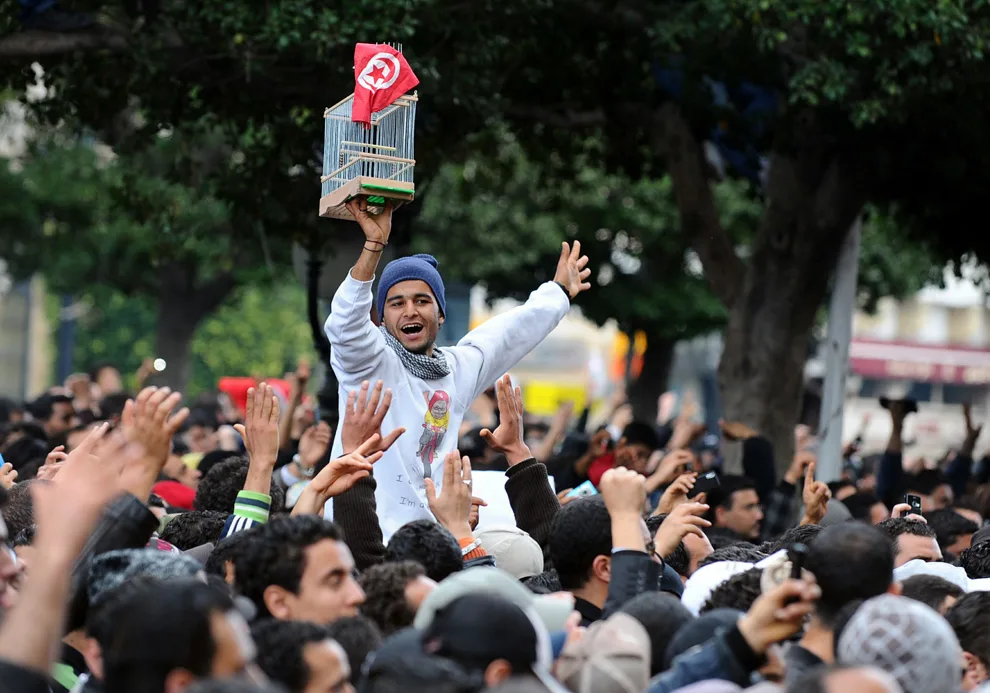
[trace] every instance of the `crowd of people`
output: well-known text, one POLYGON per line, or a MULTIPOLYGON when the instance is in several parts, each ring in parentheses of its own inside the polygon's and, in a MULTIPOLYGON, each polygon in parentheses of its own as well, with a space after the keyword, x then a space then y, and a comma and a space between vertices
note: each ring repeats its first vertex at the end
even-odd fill
POLYGON ((288 397, 259 382, 240 407, 215 397, 188 402, 165 386, 124 393, 118 371, 103 366, 23 406, 4 404, 0 478, 0 691, 130 693, 229 692, 500 693, 719 693, 744 690, 789 693, 950 693, 990 691, 990 458, 974 454, 982 431, 966 410, 966 437, 942 460, 918 466, 904 458, 903 426, 912 404, 886 401, 893 425, 887 448, 878 455, 863 455, 856 440, 847 446, 842 480, 817 481, 811 431, 796 430, 796 453, 780 479, 771 441, 740 422, 725 422, 717 435, 705 430, 689 405, 649 422, 634 420, 623 403, 599 426, 566 407, 551 423, 529 421, 520 390, 505 373, 553 328, 588 282, 587 257, 565 245, 553 280, 538 288, 527 303, 473 331, 455 347, 434 346, 444 309, 443 281, 433 258, 400 258, 384 268, 373 296, 378 254, 388 241, 389 213, 371 217, 357 200, 350 205, 368 243, 335 298, 327 327, 342 403, 337 421, 318 420, 305 398, 308 369, 299 369, 288 397), (487 524, 488 501, 474 494, 477 471, 501 471, 514 524, 487 524), (718 455, 719 437, 741 445, 743 475, 730 474, 718 455))

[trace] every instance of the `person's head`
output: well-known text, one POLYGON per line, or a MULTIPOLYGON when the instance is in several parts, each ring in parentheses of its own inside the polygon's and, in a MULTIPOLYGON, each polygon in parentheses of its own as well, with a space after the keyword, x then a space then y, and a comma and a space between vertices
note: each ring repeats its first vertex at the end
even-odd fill
POLYGON ((634 421, 625 427, 615 449, 615 460, 616 466, 626 467, 642 474, 646 473, 649 460, 652 453, 659 448, 659 441, 656 431, 653 426, 642 422, 634 421))
POLYGON ((958 558, 959 565, 966 570, 967 576, 972 579, 990 578, 990 541, 986 541, 975 545, 970 548, 963 551, 958 558))
POLYGON ((965 594, 959 586, 940 577, 933 575, 915 575, 901 582, 902 596, 921 602, 943 615, 955 604, 957 600, 965 594))
POLYGON ((970 548, 972 537, 980 528, 976 523, 962 515, 952 508, 944 508, 924 513, 929 526, 935 531, 937 541, 942 552, 958 555, 964 550, 970 548))
POLYGON ((339 618, 355 615, 364 600, 364 593, 354 578, 354 560, 337 526, 317 516, 276 517, 256 530, 234 554, 235 585, 240 592, 254 603, 260 615, 268 615, 281 620, 303 620, 325 625, 339 618))
POLYGON ((847 479, 841 479, 841 480, 829 483, 828 486, 832 494, 832 498, 838 501, 842 501, 857 492, 857 488, 854 481, 847 479))
POLYGON ((756 547, 750 544, 743 543, 731 545, 723 548, 717 549, 700 561, 698 567, 703 567, 713 563, 728 561, 729 562, 749 563, 754 564, 767 558, 767 554, 763 553, 756 547))
POLYGON ((818 667, 808 671, 791 682, 785 693, 904 693, 895 679, 885 672, 871 667, 834 667, 818 667))
POLYGON ((215 412, 202 409, 195 409, 190 415, 183 427, 183 440, 190 452, 204 454, 216 449, 219 445, 218 426, 215 412))
POLYGON ((520 581, 533 592, 537 594, 551 594, 563 591, 563 588, 556 570, 551 569, 520 581))
POLYGON ((47 435, 52 436, 65 432, 80 424, 80 420, 74 409, 72 398, 68 395, 58 394, 44 394, 28 405, 28 410, 34 419, 41 423, 47 435))
POLYGON ((415 628, 408 628, 387 638, 366 660, 359 688, 362 693, 478 693, 487 688, 484 676, 474 670, 468 670, 451 659, 424 651, 423 634, 415 628))
POLYGON ((33 511, 32 488, 35 484, 43 484, 48 482, 37 480, 30 480, 25 482, 17 483, 8 491, 7 500, 3 508, 3 517, 11 540, 21 532, 31 527, 35 524, 33 511))
POLYGON ((401 526, 392 536, 386 548, 386 562, 414 561, 424 567, 426 576, 438 583, 448 576, 463 569, 463 559, 458 542, 446 528, 431 520, 417 520, 401 526))
POLYGON ((651 640, 652 656, 651 674, 656 675, 664 670, 664 654, 668 645, 680 628, 695 619, 676 596, 661 592, 648 591, 640 594, 624 604, 619 611, 630 615, 642 624, 647 631, 651 640))
POLYGON ((443 281, 438 271, 438 262, 431 256, 421 254, 394 260, 383 269, 379 285, 377 306, 382 325, 409 352, 420 354, 430 353, 445 316, 445 293, 443 281))
POLYGON ((252 635, 257 647, 257 664, 269 678, 283 685, 291 693, 352 693, 350 664, 342 647, 330 638, 326 627, 304 622, 267 619, 252 626, 252 635))
POLYGON ((944 616, 955 633, 963 652, 963 691, 971 691, 990 679, 990 592, 978 591, 961 596, 956 603, 944 616))
MULTIPOLYGON (((664 563, 672 568, 685 580, 691 576, 698 569, 700 562, 710 555, 714 550, 707 536, 703 535, 687 534, 669 556, 660 556, 664 563)), ((667 514, 659 514, 647 518, 646 525, 652 539, 656 534, 663 522, 667 518, 667 514)))
POLYGON ((217 544, 220 540, 228 514, 215 511, 194 511, 178 514, 169 521, 160 535, 162 539, 185 551, 207 543, 217 544))
POLYGON ((799 525, 788 530, 778 538, 766 545, 761 546, 761 550, 768 555, 770 555, 799 543, 809 547, 825 528, 823 526, 815 524, 809 524, 807 525, 799 525))
POLYGON ((426 576, 424 567, 413 560, 393 563, 388 562, 373 566, 364 571, 359 578, 359 583, 365 593, 365 601, 361 611, 376 623, 383 635, 387 636, 401 629, 412 625, 417 610, 424 599, 436 586, 436 582, 426 576))
POLYGON ((878 529, 861 523, 847 523, 826 528, 808 548, 805 568, 815 575, 822 594, 816 605, 816 614, 819 624, 826 629, 832 629, 840 610, 847 604, 856 600, 873 598, 896 588, 893 580, 894 558, 890 543, 878 529))
POLYGON ((499 596, 478 593, 461 596, 437 611, 422 635, 424 651, 449 659, 468 670, 481 673, 487 686, 493 687, 513 675, 534 673, 539 666, 550 667, 549 637, 538 617, 512 602, 499 596))
POLYGON ((539 543, 526 532, 514 526, 504 525, 496 525, 476 532, 476 537, 486 551, 495 561, 496 565, 516 578, 521 579, 542 573, 544 568, 544 555, 539 543))
POLYGON ((563 589, 572 592, 587 590, 606 593, 610 577, 612 544, 610 516, 601 496, 575 500, 562 507, 554 519, 549 546, 550 557, 563 589))
POLYGON ((101 363, 93 366, 89 371, 89 380, 99 388, 100 395, 104 396, 114 394, 120 392, 123 388, 123 382, 119 370, 111 364, 107 363, 101 363))
POLYGON ((620 612, 591 624, 581 638, 566 643, 556 665, 556 676, 571 691, 594 691, 598 693, 639 693, 647 689, 650 678, 652 651, 650 636, 645 627, 630 615, 620 612))
POLYGON ((199 467, 195 468, 186 464, 182 456, 172 453, 169 456, 162 470, 163 475, 188 487, 194 489, 198 489, 199 483, 204 473, 199 467))
POLYGON ((368 618, 362 615, 338 619, 326 627, 330 637, 342 647, 347 657, 351 673, 351 682, 355 687, 359 682, 364 664, 370 654, 376 650, 382 643, 382 635, 376 625, 368 618))
POLYGON ((874 494, 865 492, 859 492, 846 497, 842 501, 854 519, 872 525, 876 525, 890 518, 890 514, 885 504, 874 494))
POLYGON ((733 576, 715 588, 700 610, 701 614, 718 609, 732 609, 745 612, 749 610, 753 603, 761 594, 761 581, 763 570, 759 568, 754 568, 733 576))
MULTIPOLYGON (((199 481, 194 502, 194 509, 202 511, 211 510, 229 514, 233 512, 237 496, 244 487, 250 465, 249 460, 245 457, 239 456, 227 460, 212 467, 209 472, 199 481)), ((273 483, 270 490, 271 502, 271 514, 277 514, 284 509, 284 492, 281 487, 273 483)))
POLYGON ((221 578, 229 585, 235 585, 235 555, 243 549, 247 541, 258 528, 257 526, 250 529, 235 533, 217 543, 206 560, 205 570, 208 575, 214 575, 221 578))
POLYGON ((726 528, 748 540, 759 540, 763 512, 754 481, 746 477, 731 475, 723 475, 720 481, 720 486, 710 491, 707 496, 707 502, 710 507, 707 517, 715 527, 726 528))
POLYGON ((845 666, 875 666, 893 676, 901 686, 905 693, 920 693, 949 692, 957 690, 961 682, 961 651, 957 638, 948 624, 938 613, 921 603, 901 597, 887 594, 870 599, 857 609, 838 637, 835 647, 836 661, 845 666))
POLYGON ((967 495, 956 500, 952 507, 957 512, 968 519, 976 523, 979 527, 983 527, 986 518, 981 513, 985 509, 979 499, 972 495, 967 495))
POLYGON ((116 423, 120 421, 122 414, 127 402, 130 398, 129 394, 125 392, 116 392, 102 397, 99 402, 98 407, 102 419, 116 423))
POLYGON ((193 578, 151 584, 115 599, 106 616, 109 626, 99 642, 106 693, 129 693, 140 690, 179 693, 198 679, 210 677, 227 678, 245 673, 254 658, 254 648, 244 618, 236 611, 229 595, 193 578))
POLYGON ((893 544, 895 552, 895 567, 899 567, 911 560, 917 559, 927 562, 942 561, 942 553, 937 542, 935 530, 925 523, 905 518, 891 518, 881 523, 877 526, 893 544))
POLYGON ((2 623, 5 612, 15 604, 17 584, 22 572, 13 550, 10 546, 12 539, 7 526, 4 521, 4 515, 8 498, 7 492, 0 486, 0 623, 2 623))

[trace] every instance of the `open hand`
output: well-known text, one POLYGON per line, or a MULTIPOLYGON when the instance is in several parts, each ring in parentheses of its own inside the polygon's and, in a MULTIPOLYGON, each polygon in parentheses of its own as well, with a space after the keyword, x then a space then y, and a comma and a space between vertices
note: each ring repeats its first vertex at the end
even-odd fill
POLYGON ((522 394, 519 387, 512 388, 511 377, 507 374, 496 382, 496 395, 499 411, 499 425, 493 432, 486 428, 481 431, 480 435, 492 449, 506 456, 509 466, 513 466, 533 456, 524 441, 523 420, 524 414, 522 394))
POLYGON ((279 400, 271 386, 263 382, 256 387, 248 389, 244 424, 235 424, 234 428, 244 441, 246 450, 252 461, 267 464, 273 468, 277 459, 279 447, 279 427, 280 407, 279 400))
POLYGON ((764 654, 769 646, 789 637, 800 630, 806 617, 814 611, 815 602, 821 595, 821 589, 810 579, 804 580, 788 580, 769 592, 758 597, 749 610, 738 622, 738 629, 755 653, 764 654))
POLYGON ((384 418, 389 411, 392 399, 392 393, 390 389, 383 390, 383 380, 377 380, 369 395, 370 381, 364 381, 358 391, 352 390, 348 395, 344 417, 341 426, 341 439, 343 452, 347 453, 360 447, 364 442, 377 434, 379 447, 375 450, 385 452, 405 432, 405 428, 397 428, 386 436, 381 436, 381 426, 384 418))
POLYGON ((561 253, 554 280, 565 288, 570 298, 573 299, 580 293, 591 288, 591 284, 587 281, 591 274, 591 270, 586 267, 589 260, 587 256, 582 256, 580 241, 575 240, 572 249, 567 242, 563 242, 561 253))
POLYGON ((142 390, 134 400, 128 400, 123 410, 121 422, 123 430, 128 439, 140 444, 151 462, 164 466, 171 451, 172 438, 189 416, 189 408, 183 408, 173 414, 173 410, 178 406, 182 399, 182 393, 173 392, 168 388, 147 387, 142 390))
POLYGON ((455 450, 446 455, 444 462, 444 469, 442 490, 438 497, 435 484, 431 478, 425 478, 425 490, 430 510, 440 524, 446 528, 459 540, 473 537, 470 525, 470 516, 472 504, 472 472, 469 457, 461 457, 459 451, 455 450))
POLYGON ((657 531, 654 540, 656 554, 662 557, 669 556, 677 547, 687 534, 693 534, 699 537, 705 537, 703 529, 711 526, 710 522, 702 516, 709 510, 709 505, 693 502, 680 504, 673 509, 657 531))
POLYGON ((320 507, 324 504, 328 498, 338 496, 353 487, 358 481, 369 476, 374 463, 381 459, 383 452, 377 449, 380 442, 377 434, 367 440, 356 450, 341 457, 330 461, 313 479, 310 484, 317 497, 320 507))
POLYGON ((693 465, 695 459, 694 455, 691 451, 684 449, 676 449, 664 456, 656 470, 650 478, 655 481, 657 487, 662 485, 671 483, 680 476, 693 465))
POLYGON ((390 235, 393 207, 391 200, 386 200, 385 207, 381 214, 371 215, 368 211, 367 196, 359 196, 346 202, 345 207, 352 215, 361 228, 365 235, 366 240, 382 244, 382 248, 387 243, 390 235))
POLYGON ((654 514, 666 514, 671 512, 677 507, 687 501, 688 494, 694 487, 697 476, 697 473, 687 473, 680 476, 666 488, 659 502, 654 514))

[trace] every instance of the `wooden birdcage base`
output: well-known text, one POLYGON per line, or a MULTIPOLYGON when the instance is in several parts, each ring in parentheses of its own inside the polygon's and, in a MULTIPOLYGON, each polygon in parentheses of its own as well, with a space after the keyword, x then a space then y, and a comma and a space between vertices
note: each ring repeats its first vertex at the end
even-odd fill
POLYGON ((354 219, 344 205, 349 200, 356 196, 363 195, 384 197, 392 201, 395 206, 414 199, 414 183, 373 177, 360 176, 322 197, 320 201, 320 217, 344 219, 354 219))

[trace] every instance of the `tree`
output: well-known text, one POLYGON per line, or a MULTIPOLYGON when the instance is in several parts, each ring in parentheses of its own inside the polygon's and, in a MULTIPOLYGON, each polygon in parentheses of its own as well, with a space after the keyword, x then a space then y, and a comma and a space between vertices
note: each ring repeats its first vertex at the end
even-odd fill
POLYGON ((990 18, 975 6, 905 0, 897 2, 769 2, 758 0, 647 3, 625 0, 617 3, 573 2, 536 4, 530 20, 546 30, 527 41, 523 28, 499 68, 512 76, 499 94, 507 122, 532 159, 551 162, 565 177, 572 174, 591 134, 602 141, 600 164, 636 177, 669 173, 683 231, 700 258, 713 292, 730 312, 719 374, 726 417, 745 421, 774 440, 782 465, 789 459, 810 329, 823 302, 840 249, 854 220, 870 202, 897 222, 899 233, 926 243, 937 263, 973 253, 990 258, 990 235, 970 233, 966 215, 983 200, 988 136, 982 119, 990 96, 984 53, 990 18), (728 175, 759 171, 758 153, 765 155, 764 213, 744 257, 720 220, 712 184, 716 176, 704 153, 703 142, 715 138, 737 155, 728 175), (560 60, 546 60, 549 45, 560 60))
MULTIPOLYGON (((281 377, 283 373, 294 369, 297 359, 311 350, 311 338, 303 309, 306 293, 296 282, 284 282, 268 288, 250 287, 238 290, 216 312, 201 323, 191 341, 191 378, 184 392, 191 396, 214 390, 220 377, 229 376, 281 377)), ((117 366, 127 378, 138 370, 145 359, 160 357, 152 341, 156 319, 154 301, 145 296, 130 297, 102 287, 97 287, 77 300, 88 308, 78 320, 73 361, 76 370, 85 371, 99 363, 106 362, 117 366)), ((133 387, 135 382, 127 382, 127 387, 133 387)))

